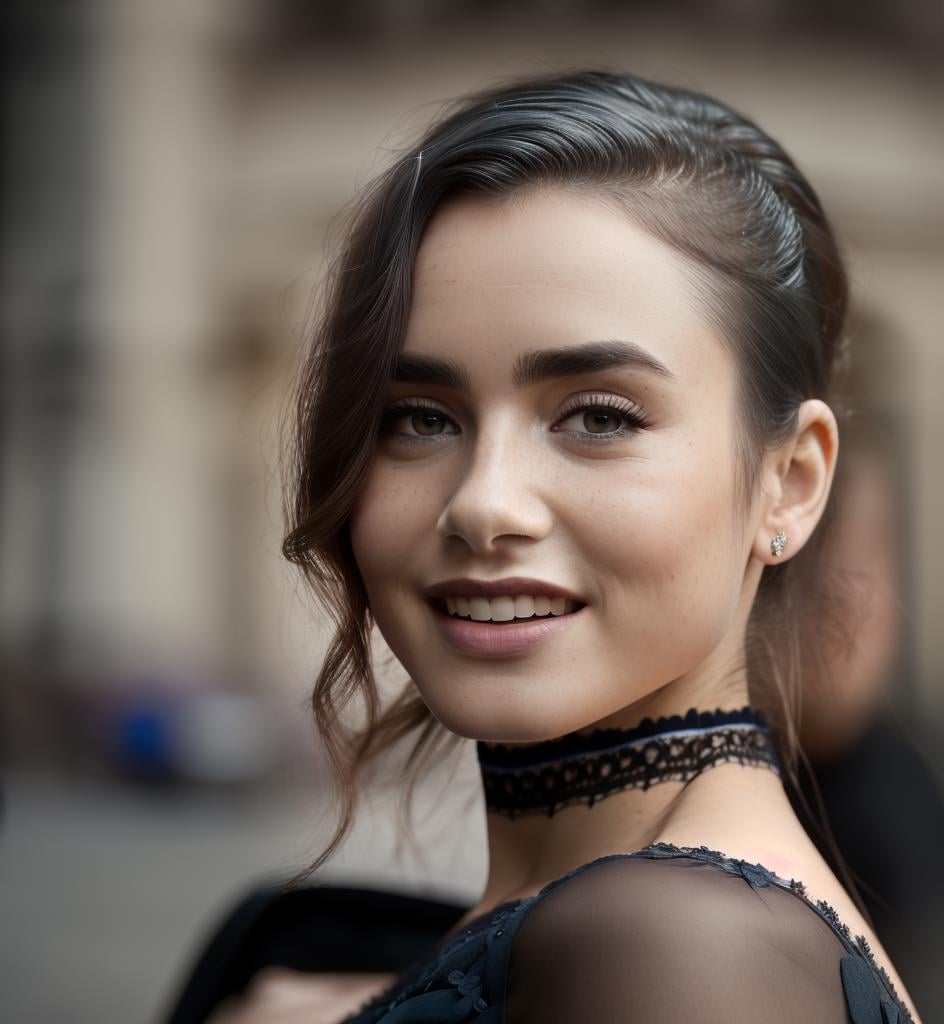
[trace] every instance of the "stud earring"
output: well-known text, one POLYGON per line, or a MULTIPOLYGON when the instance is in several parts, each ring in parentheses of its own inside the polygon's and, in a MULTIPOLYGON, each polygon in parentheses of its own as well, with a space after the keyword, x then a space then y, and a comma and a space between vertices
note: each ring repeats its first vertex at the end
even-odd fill
POLYGON ((787 541, 787 534, 782 530, 780 530, 771 541, 771 551, 774 556, 780 556, 786 545, 787 541))

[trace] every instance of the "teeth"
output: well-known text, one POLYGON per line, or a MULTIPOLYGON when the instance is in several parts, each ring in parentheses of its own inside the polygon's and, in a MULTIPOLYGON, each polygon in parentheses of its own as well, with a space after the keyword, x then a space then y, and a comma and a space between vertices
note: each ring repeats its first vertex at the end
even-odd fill
POLYGON ((451 596, 445 598, 446 607, 450 614, 478 621, 506 622, 515 619, 524 619, 549 615, 560 616, 577 610, 578 603, 562 597, 517 595, 494 598, 451 596))
MULTIPOLYGON (((470 610, 471 618, 475 621, 486 621, 493 618, 492 600, 473 596, 470 600, 470 610)), ((494 620, 506 621, 513 616, 513 602, 508 598, 499 598, 494 600, 494 620), (511 615, 508 614, 508 607, 511 603, 511 615)))

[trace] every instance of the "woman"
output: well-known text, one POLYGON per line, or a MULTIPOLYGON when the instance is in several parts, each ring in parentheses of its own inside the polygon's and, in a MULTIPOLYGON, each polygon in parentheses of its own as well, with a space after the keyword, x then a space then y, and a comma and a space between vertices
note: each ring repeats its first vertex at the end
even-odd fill
MULTIPOLYGON (((304 992, 306 1020, 519 1022, 650 1021, 920 1021, 916 1010, 863 912, 825 863, 795 815, 785 789, 796 782, 799 680, 829 638, 829 623, 800 614, 812 591, 838 451, 838 421, 827 400, 846 313, 846 280, 833 234, 812 188, 776 141, 717 100, 619 73, 588 71, 506 84, 464 100, 377 180, 356 210, 315 345, 300 381, 290 530, 283 550, 313 581, 338 625, 312 698, 318 724, 338 774, 344 803, 337 836, 313 867, 325 862, 350 825, 360 770, 400 739, 411 735, 417 775, 445 737, 476 739, 488 812, 489 875, 481 900, 424 959, 396 978, 313 979, 304 992), (410 678, 398 700, 382 708, 371 671, 369 633, 374 622, 410 678), (365 722, 345 726, 340 713, 355 695, 364 702, 365 722)), ((270 976, 253 993, 257 1010, 273 995, 270 976)))

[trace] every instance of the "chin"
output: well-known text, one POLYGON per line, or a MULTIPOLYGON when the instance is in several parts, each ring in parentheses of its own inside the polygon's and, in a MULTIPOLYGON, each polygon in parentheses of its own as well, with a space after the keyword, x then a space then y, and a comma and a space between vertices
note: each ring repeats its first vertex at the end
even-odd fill
POLYGON ((563 714, 559 715, 547 714, 551 709, 543 708, 541 714, 536 714, 532 703, 520 708, 514 707, 512 702, 506 702, 499 709, 494 706, 480 708, 430 707, 431 714, 448 730, 467 739, 486 742, 529 743, 553 739, 590 724, 582 718, 578 720, 563 714))

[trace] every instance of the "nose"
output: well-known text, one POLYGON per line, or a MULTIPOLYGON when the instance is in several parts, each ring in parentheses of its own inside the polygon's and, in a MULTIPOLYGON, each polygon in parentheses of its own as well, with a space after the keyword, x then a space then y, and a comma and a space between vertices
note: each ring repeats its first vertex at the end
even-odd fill
POLYGON ((495 551, 499 538, 515 536, 537 540, 547 536, 552 527, 551 510, 541 496, 542 462, 540 449, 516 417, 491 415, 487 430, 481 431, 467 449, 457 484, 437 521, 437 531, 444 540, 458 536, 477 554, 486 554, 495 551))

